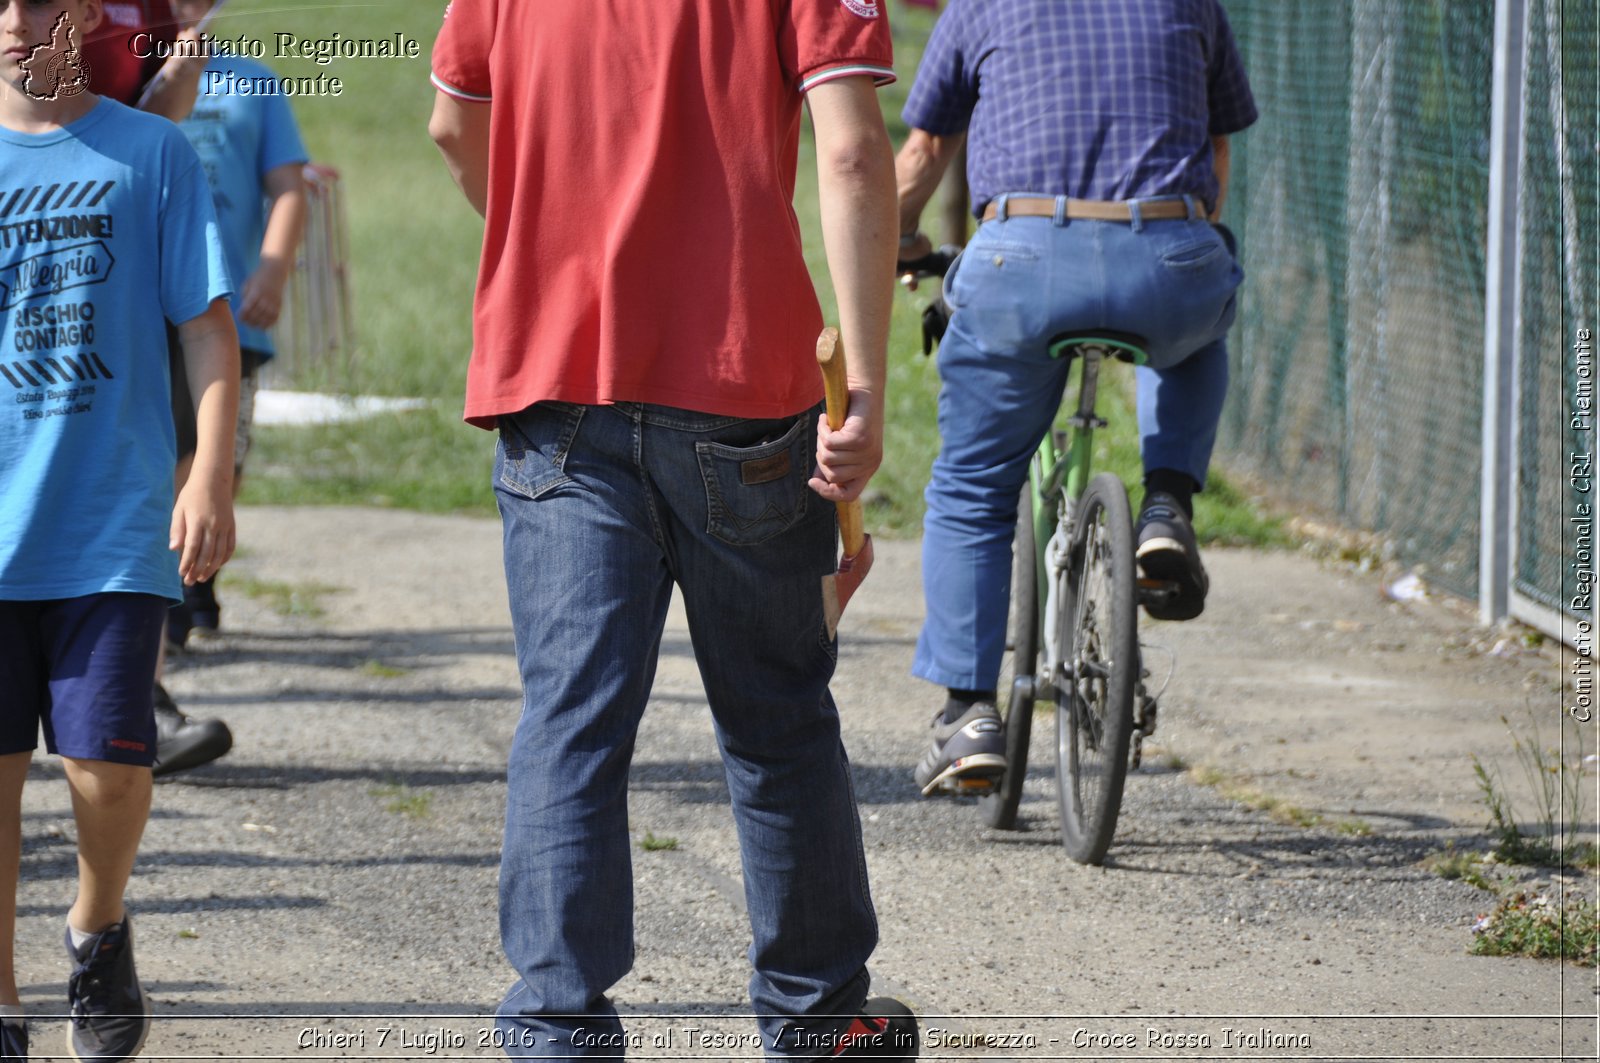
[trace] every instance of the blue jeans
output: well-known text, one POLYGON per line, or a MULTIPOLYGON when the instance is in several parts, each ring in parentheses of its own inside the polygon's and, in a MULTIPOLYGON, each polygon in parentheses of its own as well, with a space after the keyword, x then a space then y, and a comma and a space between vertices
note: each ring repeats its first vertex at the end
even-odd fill
POLYGON ((1136 370, 1141 453, 1145 469, 1165 468, 1185 472, 1203 486, 1225 396, 1228 367, 1224 337, 1235 313, 1234 292, 1243 275, 1218 233, 1202 219, 1126 223, 1002 216, 982 225, 945 280, 945 297, 954 312, 939 351, 941 448, 925 496, 923 566, 926 618, 914 659, 913 675, 956 689, 993 690, 1003 653, 1010 587, 1011 547, 1019 497, 1029 462, 1059 408, 1069 366, 1048 353, 1049 341, 1062 333, 1109 329, 1145 336, 1149 365, 1136 370))
POLYGON ((500 886, 501 935, 505 952, 519 977, 500 1006, 496 1026, 510 1057, 617 1054, 623 1026, 605 994, 634 963, 633 904, 626 787, 637 731, 652 685, 672 585, 679 587, 714 722, 741 848, 745 892, 752 930, 750 995, 766 1044, 775 1055, 798 1055, 838 1030, 866 999, 868 958, 878 940, 859 823, 836 707, 828 690, 837 648, 825 631, 820 579, 837 568, 835 510, 805 485, 814 464, 816 410, 783 420, 742 420, 657 406, 542 403, 501 421, 495 480, 524 703, 511 748, 500 886))

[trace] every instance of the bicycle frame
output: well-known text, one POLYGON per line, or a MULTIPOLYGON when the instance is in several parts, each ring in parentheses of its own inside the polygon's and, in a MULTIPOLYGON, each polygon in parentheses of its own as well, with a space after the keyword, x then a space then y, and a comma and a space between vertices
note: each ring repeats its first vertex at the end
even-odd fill
POLYGON ((1032 496, 1037 558, 1038 600, 1045 603, 1044 624, 1040 642, 1044 687, 1035 691, 1036 696, 1050 698, 1059 682, 1073 679, 1072 646, 1060 639, 1058 590, 1064 582, 1056 577, 1068 568, 1070 543, 1075 532, 1075 508, 1090 479, 1094 431, 1108 423, 1096 413, 1098 380, 1103 360, 1118 356, 1143 365, 1146 355, 1139 347, 1108 338, 1070 338, 1051 345, 1051 357, 1077 357, 1080 363, 1077 410, 1067 421, 1068 431, 1054 428, 1047 432, 1033 458, 1029 483, 1032 496))

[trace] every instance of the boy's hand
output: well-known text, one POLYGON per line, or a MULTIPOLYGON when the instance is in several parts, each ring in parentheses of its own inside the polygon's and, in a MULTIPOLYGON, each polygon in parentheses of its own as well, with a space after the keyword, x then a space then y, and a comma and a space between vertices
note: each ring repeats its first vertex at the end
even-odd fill
POLYGON ((281 313, 284 292, 290 270, 282 263, 263 260, 258 269, 246 281, 241 292, 239 318, 241 322, 254 328, 269 329, 275 325, 281 313))
POLYGON ((881 463, 883 455, 883 419, 876 400, 869 392, 851 389, 849 406, 843 426, 836 431, 829 428, 825 413, 819 417, 817 447, 817 469, 808 484, 820 497, 833 502, 849 502, 858 498, 881 463))
POLYGON ((180 552, 179 571, 186 586, 212 578, 231 557, 237 543, 230 484, 207 482, 203 477, 192 475, 178 496, 173 512, 169 549, 180 552))

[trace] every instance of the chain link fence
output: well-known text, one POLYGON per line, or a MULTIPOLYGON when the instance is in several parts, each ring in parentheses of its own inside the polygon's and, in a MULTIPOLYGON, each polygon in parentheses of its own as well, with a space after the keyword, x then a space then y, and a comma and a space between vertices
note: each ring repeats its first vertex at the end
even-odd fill
POLYGON ((1528 0, 1519 171, 1522 175, 1517 203, 1517 347, 1521 354, 1517 367, 1516 512, 1512 578, 1513 593, 1548 609, 1572 612, 1573 560, 1570 516, 1589 498, 1584 475, 1574 475, 1572 456, 1593 453, 1593 432, 1571 418, 1580 365, 1574 345, 1578 328, 1595 326, 1600 205, 1597 201, 1597 40, 1595 3, 1528 0))
MULTIPOLYGON (((1259 125, 1237 139, 1229 218, 1239 233, 1247 279, 1234 338, 1233 388, 1219 449, 1225 464, 1253 474, 1307 509, 1385 536, 1405 562, 1425 567, 1429 581, 1473 598, 1480 593, 1485 403, 1501 401, 1485 381, 1486 298, 1495 298, 1487 260, 1498 5, 1436 0, 1327 0, 1314 4, 1225 0, 1263 114, 1259 125)), ((1518 199, 1516 345, 1516 415, 1514 577, 1522 591, 1559 610, 1569 452, 1580 445, 1564 427, 1575 362, 1570 346, 1575 321, 1594 322, 1596 6, 1591 1, 1501 0, 1521 4, 1527 53, 1516 65, 1525 120, 1507 154, 1518 199)))

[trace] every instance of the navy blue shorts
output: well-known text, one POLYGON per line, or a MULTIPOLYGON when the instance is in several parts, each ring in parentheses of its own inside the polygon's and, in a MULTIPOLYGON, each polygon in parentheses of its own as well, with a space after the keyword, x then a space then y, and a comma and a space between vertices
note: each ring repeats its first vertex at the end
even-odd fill
POLYGON ((70 758, 150 766, 156 753, 153 689, 162 629, 169 603, 165 598, 147 594, 105 593, 76 598, 44 601, 0 601, 0 755, 34 751, 41 723, 48 751, 70 758))

